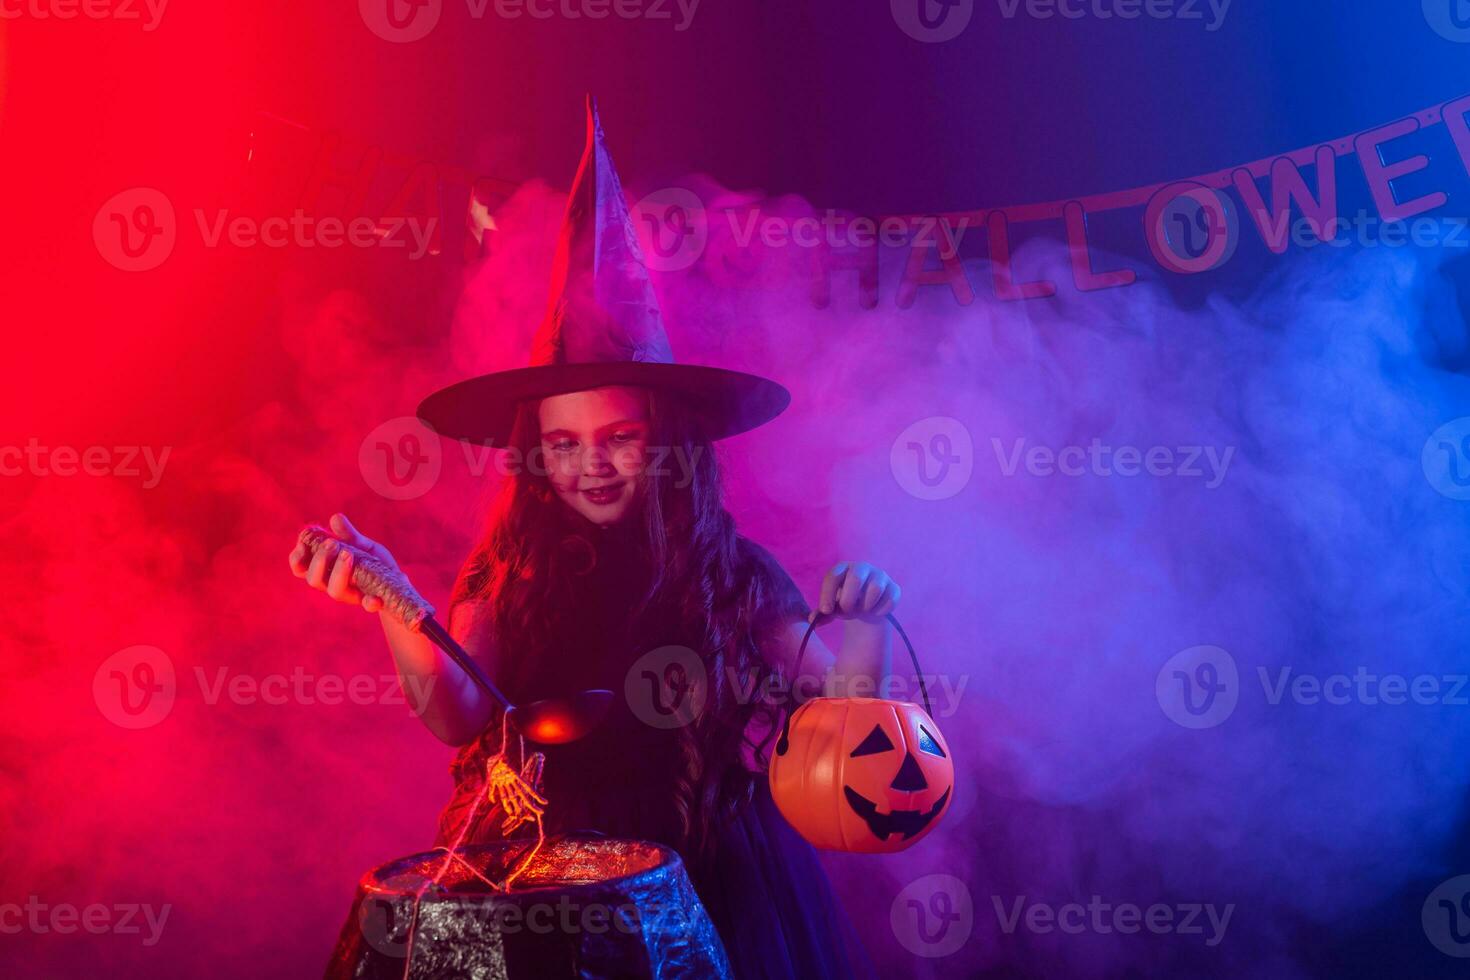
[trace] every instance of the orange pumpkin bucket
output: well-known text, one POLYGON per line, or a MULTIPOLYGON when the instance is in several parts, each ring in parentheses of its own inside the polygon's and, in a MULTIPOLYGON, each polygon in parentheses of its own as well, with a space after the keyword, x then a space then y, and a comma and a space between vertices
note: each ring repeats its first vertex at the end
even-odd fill
MULTIPOLYGON (((934 829, 952 799, 954 768, 950 750, 933 718, 929 698, 912 644, 893 614, 885 617, 903 639, 917 674, 924 705, 873 698, 812 698, 786 717, 768 772, 772 795, 783 816, 802 836, 819 849, 883 854, 905 850, 934 829)), ((793 677, 799 677, 806 648, 815 627, 830 617, 814 617, 800 646, 793 677)))

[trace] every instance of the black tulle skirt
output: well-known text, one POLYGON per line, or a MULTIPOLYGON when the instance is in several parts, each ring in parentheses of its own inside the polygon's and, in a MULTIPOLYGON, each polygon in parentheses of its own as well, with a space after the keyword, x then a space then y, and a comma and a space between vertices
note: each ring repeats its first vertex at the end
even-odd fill
POLYGON ((778 811, 765 782, 761 781, 752 804, 722 832, 715 857, 693 875, 697 892, 720 933, 736 975, 741 980, 873 977, 872 967, 851 923, 834 895, 814 849, 792 829, 778 811))

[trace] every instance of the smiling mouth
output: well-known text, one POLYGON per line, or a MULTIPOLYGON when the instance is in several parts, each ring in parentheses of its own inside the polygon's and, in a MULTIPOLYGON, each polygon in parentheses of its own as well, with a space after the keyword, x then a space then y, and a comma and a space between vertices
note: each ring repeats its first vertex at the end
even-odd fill
POLYGON ((879 813, 876 804, 844 785, 844 794, 852 810, 862 818, 872 833, 880 840, 886 840, 891 834, 900 833, 904 840, 909 840, 926 828, 943 809, 951 792, 948 788, 934 805, 929 810, 894 810, 887 814, 879 813))
POLYGON ((610 503, 617 499, 622 493, 622 483, 608 486, 586 489, 581 491, 592 503, 605 504, 610 503))

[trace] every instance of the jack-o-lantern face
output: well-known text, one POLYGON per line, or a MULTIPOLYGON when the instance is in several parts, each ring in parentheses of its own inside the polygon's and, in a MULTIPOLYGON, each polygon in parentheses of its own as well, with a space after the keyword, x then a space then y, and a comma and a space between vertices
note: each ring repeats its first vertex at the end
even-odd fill
POLYGON ((865 698, 816 698, 797 709, 772 759, 769 776, 773 797, 788 822, 816 847, 845 851, 886 852, 899 851, 918 841, 934 827, 953 797, 953 763, 943 736, 925 711, 916 704, 865 698))

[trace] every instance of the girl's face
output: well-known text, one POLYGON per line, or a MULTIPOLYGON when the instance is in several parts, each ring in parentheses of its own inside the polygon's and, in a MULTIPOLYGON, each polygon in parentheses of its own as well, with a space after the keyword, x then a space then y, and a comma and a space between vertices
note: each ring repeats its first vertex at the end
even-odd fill
POLYGON ((560 500, 598 526, 609 526, 623 520, 631 513, 642 483, 638 478, 644 468, 649 435, 649 426, 646 393, 634 387, 606 387, 548 397, 539 402, 539 424, 550 483, 560 500))

